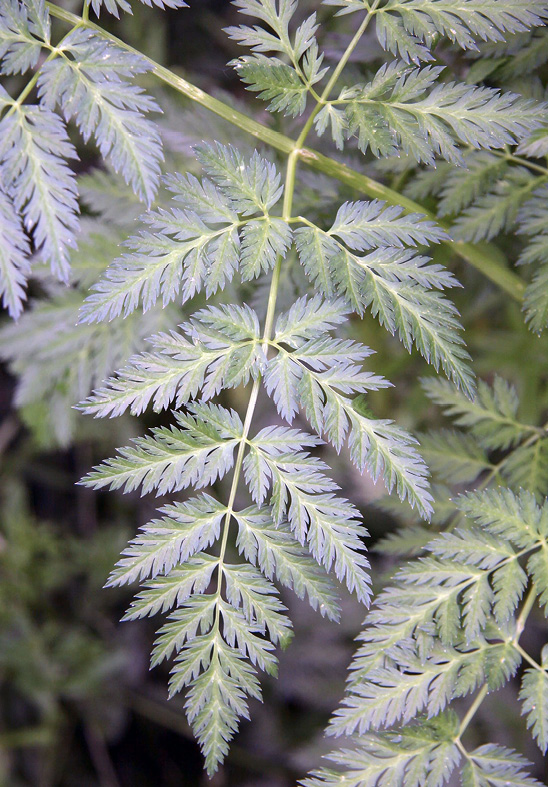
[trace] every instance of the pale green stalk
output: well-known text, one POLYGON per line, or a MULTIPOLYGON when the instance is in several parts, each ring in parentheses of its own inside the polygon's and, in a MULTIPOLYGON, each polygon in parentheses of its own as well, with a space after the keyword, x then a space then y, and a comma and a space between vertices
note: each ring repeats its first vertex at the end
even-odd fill
MULTIPOLYGON (((463 718, 459 728, 459 733, 455 742, 460 743, 460 739, 479 709, 488 693, 488 686, 485 684, 479 692, 464 718, 463 718)), ((466 756, 467 754, 466 750, 462 749, 466 756)))
MULTIPOLYGON (((219 557, 217 595, 220 599, 222 587, 222 568, 227 546, 234 504, 242 469, 246 446, 259 394, 261 379, 260 374, 253 383, 244 421, 243 430, 237 454, 224 523, 219 557)), ((305 141, 313 122, 314 115, 313 111, 288 156, 283 198, 282 219, 287 222, 292 221, 292 210, 296 179, 296 171, 300 150, 305 141)), ((274 322, 281 269, 283 258, 278 256, 272 275, 262 338, 263 352, 267 353, 274 322)), ((373 11, 369 11, 357 34, 350 43, 320 99, 321 102, 328 96, 330 84, 334 84, 368 25, 373 11)), ((215 626, 218 630, 220 618, 220 608, 217 604, 215 626)), ((321 106, 318 100, 315 110, 321 106)))
POLYGON ((301 133, 296 143, 298 147, 302 147, 312 127, 315 118, 327 101, 332 90, 335 86, 354 50, 364 34, 376 9, 381 0, 374 0, 372 5, 333 72, 316 104, 301 133))
POLYGON ((548 176, 548 168, 537 164, 525 158, 511 154, 509 151, 492 151, 496 156, 500 157, 536 172, 540 173, 541 175, 548 176))
MULTIPOLYGON (((519 640, 535 602, 537 594, 534 584, 530 589, 517 619, 515 633, 511 643, 528 661, 532 661, 528 655, 519 645, 519 640)), ((478 711, 489 691, 488 686, 484 685, 477 695, 473 703, 462 720, 460 725, 458 734, 455 741, 462 753, 469 759, 469 755, 461 741, 462 736, 474 717, 478 711)), ((541 669, 539 665, 533 662, 534 666, 541 669)))

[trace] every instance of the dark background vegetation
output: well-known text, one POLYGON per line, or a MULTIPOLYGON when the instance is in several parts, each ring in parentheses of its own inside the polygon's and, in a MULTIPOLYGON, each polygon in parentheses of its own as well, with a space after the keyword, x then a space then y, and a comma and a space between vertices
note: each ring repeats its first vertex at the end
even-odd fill
MULTIPOLYGON (((184 696, 167 701, 167 668, 148 671, 148 659, 157 622, 118 623, 131 598, 131 590, 101 589, 124 544, 154 512, 158 500, 116 493, 95 494, 75 484, 92 466, 113 451, 110 423, 87 424, 78 416, 75 446, 60 450, 43 428, 40 406, 17 414, 13 402, 14 379, 4 370, 0 382, 0 785, 11 787, 187 787, 209 783, 202 771, 202 760, 184 717, 184 696)), ((224 767, 210 784, 244 787, 292 787, 330 746, 322 731, 343 693, 345 675, 365 611, 346 597, 341 626, 325 621, 289 594, 283 594, 294 621, 296 635, 288 650, 280 656, 279 680, 264 680, 264 704, 251 703, 252 721, 244 723, 224 767)), ((141 50, 187 74, 208 90, 224 89, 238 99, 243 91, 227 62, 239 53, 221 29, 235 21, 236 13, 226 0, 193 0, 192 11, 160 13, 135 4, 135 15, 119 23, 103 19, 103 23, 141 50)), ((526 333, 518 307, 508 302, 502 309, 488 295, 475 302, 460 300, 478 372, 495 369, 520 381, 521 395, 532 410, 545 408, 538 398, 539 373, 546 363, 546 343, 526 333), (484 345, 485 327, 490 327, 489 348, 484 345)), ((437 417, 419 392, 417 376, 425 373, 425 365, 388 338, 368 320, 356 329, 362 339, 380 349, 375 368, 399 384, 396 392, 382 392, 375 401, 377 415, 395 417, 406 427, 431 426, 437 417)), ((542 779, 542 765, 513 710, 516 690, 512 685, 481 711, 479 732, 518 748, 538 762, 537 775, 542 779)), ((346 493, 361 507, 373 541, 396 524, 391 518, 369 503, 381 493, 331 456, 346 493)), ((160 416, 146 416, 140 424, 117 426, 116 445, 125 443, 120 428, 131 434, 162 421, 160 416)), ((388 572, 392 566, 377 559, 373 566, 376 577, 388 572)), ((83 154, 84 170, 94 163, 83 154)))

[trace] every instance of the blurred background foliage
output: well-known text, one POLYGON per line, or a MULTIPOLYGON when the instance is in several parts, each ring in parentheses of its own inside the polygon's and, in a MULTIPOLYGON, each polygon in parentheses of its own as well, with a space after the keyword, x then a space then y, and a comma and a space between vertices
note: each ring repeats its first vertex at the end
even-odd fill
MULTIPOLYGON (((80 149, 81 188, 84 204, 83 238, 73 260, 73 279, 68 289, 54 282, 45 270, 33 280, 29 309, 16 325, 5 320, 0 328, 0 356, 4 362, 0 387, 0 779, 1 787, 177 787, 206 784, 201 758, 186 723, 180 695, 168 703, 164 670, 147 670, 154 623, 117 623, 130 601, 131 590, 101 588, 125 543, 164 501, 112 493, 96 494, 75 485, 89 468, 147 427, 162 424, 166 416, 150 414, 98 422, 82 416, 72 407, 156 332, 177 325, 183 312, 176 306, 104 325, 76 326, 77 313, 88 287, 118 253, 118 245, 133 229, 141 207, 119 181, 99 167, 90 149, 80 149)), ((356 602, 346 595, 341 626, 314 615, 290 593, 284 599, 295 622, 295 639, 280 659, 279 681, 266 681, 264 706, 254 703, 251 723, 244 724, 223 770, 210 783, 243 787, 291 787, 331 746, 322 738, 326 722, 342 696, 346 670, 364 613, 356 602)), ((548 408, 548 336, 536 337, 525 327, 520 307, 442 247, 434 255, 453 270, 466 287, 454 293, 477 374, 490 380, 495 372, 513 382, 519 391, 523 420, 542 424, 548 408)), ((228 0, 193 0, 191 12, 159 12, 135 3, 134 14, 117 22, 105 16, 101 24, 141 50, 235 105, 244 100, 242 85, 226 63, 240 52, 221 30, 237 18, 228 0)), ((416 380, 429 372, 423 360, 407 352, 369 317, 351 326, 355 337, 378 350, 369 367, 397 384, 370 397, 376 417, 390 417, 414 431, 444 426, 444 420, 427 400, 416 380)), ((195 169, 191 146, 201 139, 236 142, 244 151, 251 141, 207 112, 163 93, 149 80, 165 112, 160 121, 166 149, 166 171, 195 169)), ((397 517, 374 504, 383 491, 329 455, 345 494, 360 506, 372 537, 369 547, 397 526, 397 517)), ((501 730, 501 740, 523 751, 537 763, 537 777, 543 779, 542 762, 512 712, 512 684, 482 711, 480 728, 501 730)), ((328 215, 333 202, 356 197, 339 184, 302 170, 298 201, 328 215)), ((345 22, 347 34, 332 32, 327 20, 326 52, 335 59, 350 35, 354 17, 345 22)), ((357 50, 352 68, 380 57, 378 46, 368 35, 357 50)), ((372 164, 377 176, 401 190, 407 173, 372 164)), ((385 576, 393 567, 389 557, 372 555, 374 578, 385 576)), ((287 265, 283 282, 292 301, 296 275, 287 265)), ((441 54, 457 71, 469 68, 448 52, 441 54)), ((499 242, 511 258, 515 239, 503 236, 499 242)), ((291 120, 269 119, 291 135, 291 120)), ((318 5, 312 0, 301 0, 302 15, 318 5)), ((256 116, 266 122, 266 111, 253 99, 256 116)), ((227 403, 237 407, 242 391, 233 391, 227 403)), ((79 3, 64 2, 68 9, 77 12, 79 3)), ((329 8, 320 13, 329 21, 329 8)))

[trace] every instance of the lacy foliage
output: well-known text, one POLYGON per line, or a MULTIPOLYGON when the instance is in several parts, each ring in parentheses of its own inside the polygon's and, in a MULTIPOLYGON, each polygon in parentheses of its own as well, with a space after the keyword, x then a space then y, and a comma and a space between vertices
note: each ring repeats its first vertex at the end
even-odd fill
MULTIPOLYGON (((476 401, 465 400, 443 383, 429 380, 425 385, 428 395, 450 413, 464 430, 433 433, 423 443, 426 456, 440 481, 465 482, 476 488, 456 497, 441 534, 435 536, 426 528, 415 525, 385 539, 378 548, 386 554, 400 557, 417 556, 399 569, 391 582, 379 593, 368 616, 350 671, 347 695, 331 720, 330 735, 357 735, 355 748, 336 751, 328 757, 338 768, 321 768, 302 783, 310 787, 322 785, 379 785, 390 779, 401 785, 446 783, 455 769, 461 770, 462 785, 501 783, 540 785, 527 771, 527 761, 516 752, 491 743, 469 751, 461 741, 470 719, 461 722, 451 707, 452 701, 481 690, 493 692, 520 673, 520 712, 542 752, 548 750, 548 723, 546 647, 537 662, 520 642, 532 605, 537 605, 546 613, 548 602, 547 540, 548 536, 548 466, 546 429, 520 422, 517 416, 518 401, 514 389, 498 377, 492 389, 482 382, 476 401), (505 452, 496 464, 489 457, 494 451, 505 452), (522 472, 515 478, 516 465, 522 472)), ((449 490, 440 486, 440 513, 449 490)))
MULTIPOLYGON (((527 240, 520 261, 539 265, 526 295, 527 321, 538 332, 547 324, 547 248, 544 170, 539 174, 507 151, 514 145, 523 156, 545 155, 547 107, 532 95, 446 79, 444 68, 428 64, 441 37, 479 57, 497 47, 501 74, 515 34, 528 37, 528 62, 542 63, 539 44, 548 4, 535 0, 326 0, 340 15, 361 14, 361 32, 370 24, 389 59, 358 82, 346 84, 345 64, 357 37, 338 65, 329 67, 322 51, 317 16, 300 17, 297 0, 235 0, 243 15, 257 22, 228 28, 229 38, 250 50, 231 64, 268 109, 294 118, 301 133, 285 165, 284 183, 278 161, 219 139, 196 149, 180 174, 170 159, 161 179, 162 146, 159 130, 147 115, 159 110, 135 80, 152 64, 82 19, 63 38, 42 0, 11 0, 0 11, 0 56, 3 75, 34 73, 18 100, 0 89, 0 290, 7 310, 18 318, 32 264, 33 274, 52 295, 21 318, 20 325, 2 329, 0 352, 19 378, 18 399, 22 406, 32 404, 37 380, 46 392, 64 392, 56 401, 84 399, 78 409, 99 418, 173 409, 169 425, 154 428, 96 468, 82 482, 92 487, 176 496, 130 541, 108 583, 142 585, 125 619, 168 613, 154 644, 152 665, 173 656, 170 694, 186 689, 186 713, 213 773, 224 758, 250 699, 262 696, 258 671, 275 674, 277 646, 286 647, 293 625, 279 596, 278 584, 308 599, 314 610, 337 621, 339 582, 368 606, 371 596, 366 531, 356 506, 342 497, 317 446, 326 441, 408 504, 423 522, 386 541, 385 550, 422 555, 398 573, 379 597, 362 636, 347 697, 332 723, 331 732, 361 735, 359 747, 333 754, 342 770, 320 770, 304 783, 311 784, 441 784, 463 762, 464 784, 533 783, 517 754, 491 744, 469 752, 460 743, 459 721, 447 706, 484 685, 493 690, 509 680, 524 657, 519 642, 527 584, 548 603, 547 512, 548 453, 544 431, 518 422, 515 392, 499 379, 476 390, 457 310, 445 292, 459 285, 452 272, 430 259, 426 248, 453 240, 480 242, 515 226, 527 240), (368 409, 368 395, 391 384, 365 366, 373 350, 347 335, 350 316, 372 316, 410 352, 416 349, 447 381, 432 379, 426 389, 467 431, 424 436, 426 458, 442 480, 472 482, 484 473, 506 485, 461 496, 454 514, 446 485, 432 487, 414 436, 368 409), (449 232, 425 214, 379 200, 311 200, 302 215, 293 210, 294 198, 306 207, 306 181, 295 174, 298 152, 312 129, 349 155, 404 158, 413 197, 438 199, 439 216, 453 218, 449 232), (83 144, 93 140, 101 157, 122 180, 100 173, 82 179, 84 204, 96 216, 79 221, 79 191, 72 164, 78 155, 67 133, 67 123, 77 127, 83 144), (252 421, 259 395, 273 400, 272 422, 260 428, 252 421), (284 308, 275 308, 286 270, 296 283, 284 308), (230 406, 229 390, 243 387, 248 407, 241 414, 230 406), (137 200, 149 208, 126 241, 137 200), (430 520, 459 525, 432 539, 430 520), (63 292, 38 263, 47 262, 53 277, 73 284, 63 292), (257 290, 253 306, 242 303, 241 293, 257 290), (508 452, 494 465, 493 451, 508 452)), ((545 666, 536 663, 524 673, 521 697, 528 724, 542 749, 547 745, 546 706, 534 698, 545 691, 545 666)), ((132 10, 127 0, 90 0, 96 14, 132 10)), ((72 424, 59 420, 57 439, 68 441, 72 424)), ((155 0, 155 6, 181 8, 181 0, 155 0)))

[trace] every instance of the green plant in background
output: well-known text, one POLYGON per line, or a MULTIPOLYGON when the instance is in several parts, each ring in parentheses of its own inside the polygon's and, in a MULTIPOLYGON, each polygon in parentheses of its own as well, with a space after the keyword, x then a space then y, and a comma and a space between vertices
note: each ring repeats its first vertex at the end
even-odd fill
MULTIPOLYGON (((66 405, 87 396, 79 409, 100 417, 174 408, 170 426, 157 427, 87 475, 84 484, 169 495, 190 487, 207 490, 187 499, 167 502, 125 550, 108 583, 143 582, 127 620, 172 610, 154 645, 153 665, 174 654, 170 692, 187 687, 186 710, 212 773, 225 756, 240 717, 248 717, 248 698, 262 696, 257 671, 276 672, 275 646, 289 643, 292 627, 274 582, 288 586, 329 619, 340 616, 335 578, 368 605, 371 591, 360 512, 339 493, 315 449, 324 439, 396 494, 432 525, 414 525, 410 540, 428 556, 400 570, 369 617, 346 702, 330 728, 337 732, 365 733, 358 749, 334 755, 349 773, 321 771, 305 783, 441 784, 462 755, 465 784, 529 783, 519 758, 493 745, 467 754, 460 737, 485 694, 515 672, 522 656, 530 663, 521 689, 530 727, 546 749, 546 708, 532 699, 546 690, 546 670, 518 642, 537 593, 546 594, 546 531, 542 503, 548 474, 544 430, 517 423, 515 395, 502 381, 476 391, 456 307, 443 293, 459 284, 448 268, 423 253, 431 243, 453 251, 519 301, 526 286, 486 241, 515 226, 527 240, 519 260, 537 267, 525 294, 526 320, 538 332, 546 325, 545 167, 546 111, 539 82, 524 86, 527 96, 471 83, 471 77, 509 84, 519 60, 542 67, 543 24, 548 17, 548 3, 507 0, 329 0, 342 24, 356 22, 348 44, 328 66, 316 13, 303 17, 295 0, 237 0, 236 7, 255 22, 228 28, 229 38, 252 52, 231 62, 248 89, 267 101, 269 111, 290 117, 288 135, 256 121, 144 56, 91 21, 87 2, 81 18, 52 3, 10 0, 0 12, 0 50, 4 75, 35 72, 16 98, 0 93, 0 251, 3 303, 15 318, 22 312, 26 279, 32 275, 47 297, 0 336, 0 350, 19 379, 17 398, 29 423, 40 421, 36 387, 53 397, 49 428, 58 442, 70 443, 75 427, 66 405), (350 315, 369 313, 410 352, 413 348, 451 381, 427 383, 435 399, 448 406, 473 433, 431 436, 422 441, 427 453, 454 482, 508 483, 508 490, 472 493, 460 498, 454 515, 447 487, 429 488, 427 468, 410 433, 370 409, 375 394, 391 384, 362 365, 373 350, 348 335, 350 315), (168 149, 164 166, 160 132, 147 116, 160 107, 134 80, 147 72, 272 150, 251 151, 246 140, 218 138, 196 145, 192 158, 168 149), (93 215, 78 219, 79 183, 68 163, 77 156, 66 123, 95 144, 113 171, 80 177, 81 204, 93 215), (327 175, 373 201, 310 196, 304 165, 327 175), (354 61, 372 30, 383 50, 376 69, 360 72, 354 61), (362 173, 363 159, 399 171, 396 191, 362 173), (451 699, 480 690, 461 724, 443 711, 451 699), (264 390, 280 416, 258 427, 257 404, 264 390), (137 233, 130 229, 139 199, 148 206, 137 233), (477 58, 465 82, 458 50, 477 58), (457 72, 446 77, 439 52, 451 53, 457 72), (329 156, 305 147, 314 131, 329 156), (51 33, 51 19, 71 25, 68 34, 51 33), (236 389, 241 413, 227 406, 227 392, 236 389), (396 732, 366 732, 404 723, 396 732), (431 528, 451 527, 433 541, 431 528), (406 725, 425 711, 430 720, 406 725), (55 280, 73 283, 68 294, 55 280), (431 200, 432 212, 414 200, 431 200), (299 428, 304 418, 314 433, 299 428)), ((112 13, 131 10, 122 0, 103 4, 112 13)))
POLYGON ((548 486, 548 440, 545 429, 519 420, 516 390, 497 377, 492 388, 481 382, 476 401, 469 401, 441 381, 431 379, 424 383, 428 395, 454 417, 461 430, 447 430, 424 437, 423 448, 440 483, 435 496, 439 502, 437 528, 444 531, 433 538, 432 530, 417 524, 389 536, 377 546, 381 552, 406 560, 391 582, 378 594, 373 611, 369 613, 351 669, 347 696, 331 721, 330 734, 359 735, 357 747, 333 752, 329 758, 342 768, 322 768, 302 783, 308 785, 443 784, 458 767, 463 785, 540 784, 527 773, 527 761, 514 750, 491 742, 472 749, 466 745, 466 731, 488 695, 505 685, 522 668, 519 702, 524 721, 544 754, 548 747, 548 718, 546 645, 537 659, 521 643, 534 606, 545 610, 548 599, 548 510, 545 503, 548 486), (461 718, 450 707, 452 701, 475 693, 475 698, 461 718), (452 497, 446 482, 476 484, 475 490, 452 497), (490 458, 499 450, 503 455, 495 462, 490 458))
POLYGON ((122 543, 121 534, 114 529, 98 532, 84 544, 80 536, 63 537, 52 524, 36 520, 29 511, 25 501, 23 488, 12 477, 9 489, 9 499, 2 501, 2 535, 0 539, 0 684, 3 702, 2 717, 10 707, 18 707, 20 723, 0 732, 0 784, 20 784, 13 777, 9 761, 17 759, 17 750, 47 752, 38 763, 32 763, 27 771, 36 784, 46 784, 63 770, 64 758, 61 753, 73 736, 78 724, 82 725, 86 739, 103 747, 102 736, 116 721, 127 701, 120 679, 133 659, 129 649, 101 634, 101 618, 108 623, 112 610, 102 609, 99 587, 102 572, 116 553, 116 544, 122 543), (71 593, 72 582, 80 591, 74 597, 71 593), (17 698, 24 698, 25 704, 17 706, 17 698))

